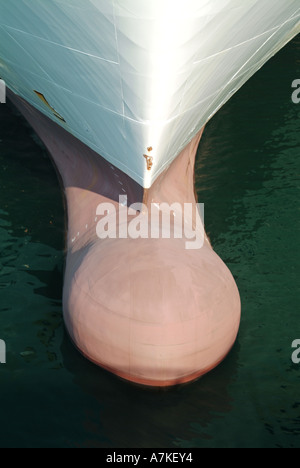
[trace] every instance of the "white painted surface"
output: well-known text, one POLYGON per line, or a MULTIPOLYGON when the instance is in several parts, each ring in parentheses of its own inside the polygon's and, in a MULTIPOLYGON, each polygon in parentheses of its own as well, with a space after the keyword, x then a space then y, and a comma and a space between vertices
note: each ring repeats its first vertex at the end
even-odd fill
POLYGON ((179 153, 213 115, 264 63, 300 31, 300 0, 50 0, 0 0, 0 75, 10 88, 141 184, 148 188, 158 175, 179 153), (41 92, 53 108, 66 120, 66 125, 56 119, 50 109, 41 102, 32 90, 41 92), (153 168, 148 172, 144 156, 149 146, 153 147, 153 168))

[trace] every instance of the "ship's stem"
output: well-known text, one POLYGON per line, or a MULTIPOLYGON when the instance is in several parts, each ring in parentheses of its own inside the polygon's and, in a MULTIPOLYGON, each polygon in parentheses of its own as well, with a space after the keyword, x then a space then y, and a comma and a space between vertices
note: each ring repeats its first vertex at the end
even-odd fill
MULTIPOLYGON (((155 182, 147 192, 130 178, 28 104, 15 96, 11 95, 13 101, 29 121, 48 149, 61 175, 68 206, 68 240, 63 302, 65 323, 73 342, 81 352, 93 362, 125 379, 141 384, 155 386, 169 386, 193 380, 215 367, 228 353, 236 339, 240 318, 240 300, 237 288, 231 273, 213 250, 205 236, 203 247, 197 250, 186 250, 186 238, 119 238, 108 238, 100 240, 97 228, 99 222, 98 207, 108 202, 116 214, 117 232, 120 232, 120 210, 128 209, 119 203, 119 196, 127 197, 128 205, 145 202, 148 214, 153 206, 190 203, 196 210, 196 200, 194 190, 194 169, 195 157, 202 131, 198 134, 173 163, 155 182)), ((146 215, 142 212, 136 216, 146 215)))

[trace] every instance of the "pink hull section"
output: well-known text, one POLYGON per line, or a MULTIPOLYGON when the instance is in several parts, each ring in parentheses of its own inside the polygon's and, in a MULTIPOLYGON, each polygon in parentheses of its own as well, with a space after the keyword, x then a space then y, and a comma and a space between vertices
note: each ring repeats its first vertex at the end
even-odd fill
POLYGON ((114 202, 117 211, 119 195, 127 194, 129 203, 145 201, 151 203, 196 202, 194 192, 194 169, 195 157, 201 134, 197 136, 145 194, 137 183, 107 162, 68 133, 20 99, 10 96, 47 146, 62 177, 68 208, 68 246, 64 290, 64 319, 70 335, 75 345, 85 356, 98 365, 127 380, 150 386, 169 386, 194 380, 217 366, 225 357, 235 342, 239 327, 241 305, 238 291, 231 273, 206 240, 203 248, 196 250, 185 250, 186 239, 113 239, 99 240, 96 234, 97 218, 97 206, 104 202, 114 202))

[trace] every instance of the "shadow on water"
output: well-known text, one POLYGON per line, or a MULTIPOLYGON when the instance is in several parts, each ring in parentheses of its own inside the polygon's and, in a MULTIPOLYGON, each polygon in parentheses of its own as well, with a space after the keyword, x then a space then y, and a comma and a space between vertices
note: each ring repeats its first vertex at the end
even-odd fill
POLYGON ((90 405, 80 408, 85 415, 84 425, 87 433, 86 438, 77 444, 81 447, 169 447, 181 445, 181 440, 193 435, 193 425, 201 429, 203 441, 212 437, 205 433, 206 426, 210 424, 214 418, 219 417, 231 411, 232 407, 232 400, 229 389, 236 376, 238 363, 239 343, 235 345, 229 357, 216 369, 208 375, 194 383, 169 389, 154 389, 133 385, 118 378, 90 363, 74 349, 67 335, 65 334, 61 349, 65 368, 72 374, 74 383, 83 393, 88 395, 97 401, 97 410, 91 410, 90 405), (99 434, 105 435, 105 442, 99 438, 99 434))
POLYGON ((63 276, 62 265, 55 265, 54 269, 51 271, 36 270, 28 271, 28 275, 31 275, 38 279, 38 281, 44 286, 39 287, 34 290, 34 293, 56 301, 61 301, 62 296, 63 292, 63 276))
POLYGON ((19 238, 26 236, 34 242, 42 242, 51 246, 61 245, 64 241, 65 223, 64 225, 63 197, 58 188, 56 172, 45 147, 25 120, 13 105, 9 102, 1 107, 0 123, 1 127, 0 147, 1 181, 1 208, 11 217, 10 221, 12 233, 19 238))

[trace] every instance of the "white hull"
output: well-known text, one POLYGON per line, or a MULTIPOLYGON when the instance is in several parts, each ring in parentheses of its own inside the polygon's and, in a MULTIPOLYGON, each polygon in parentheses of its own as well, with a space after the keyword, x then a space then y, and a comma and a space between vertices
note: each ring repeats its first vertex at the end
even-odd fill
POLYGON ((123 171, 145 188, 150 187, 158 176, 173 160, 226 101, 273 55, 300 31, 300 0, 88 0, 42 1, 0 0, 0 75, 6 82, 9 88, 123 171), (149 171, 144 154, 153 156, 153 166, 149 171), (49 104, 39 97, 34 91, 41 93, 49 104), (149 147, 154 149, 147 153, 149 147))

